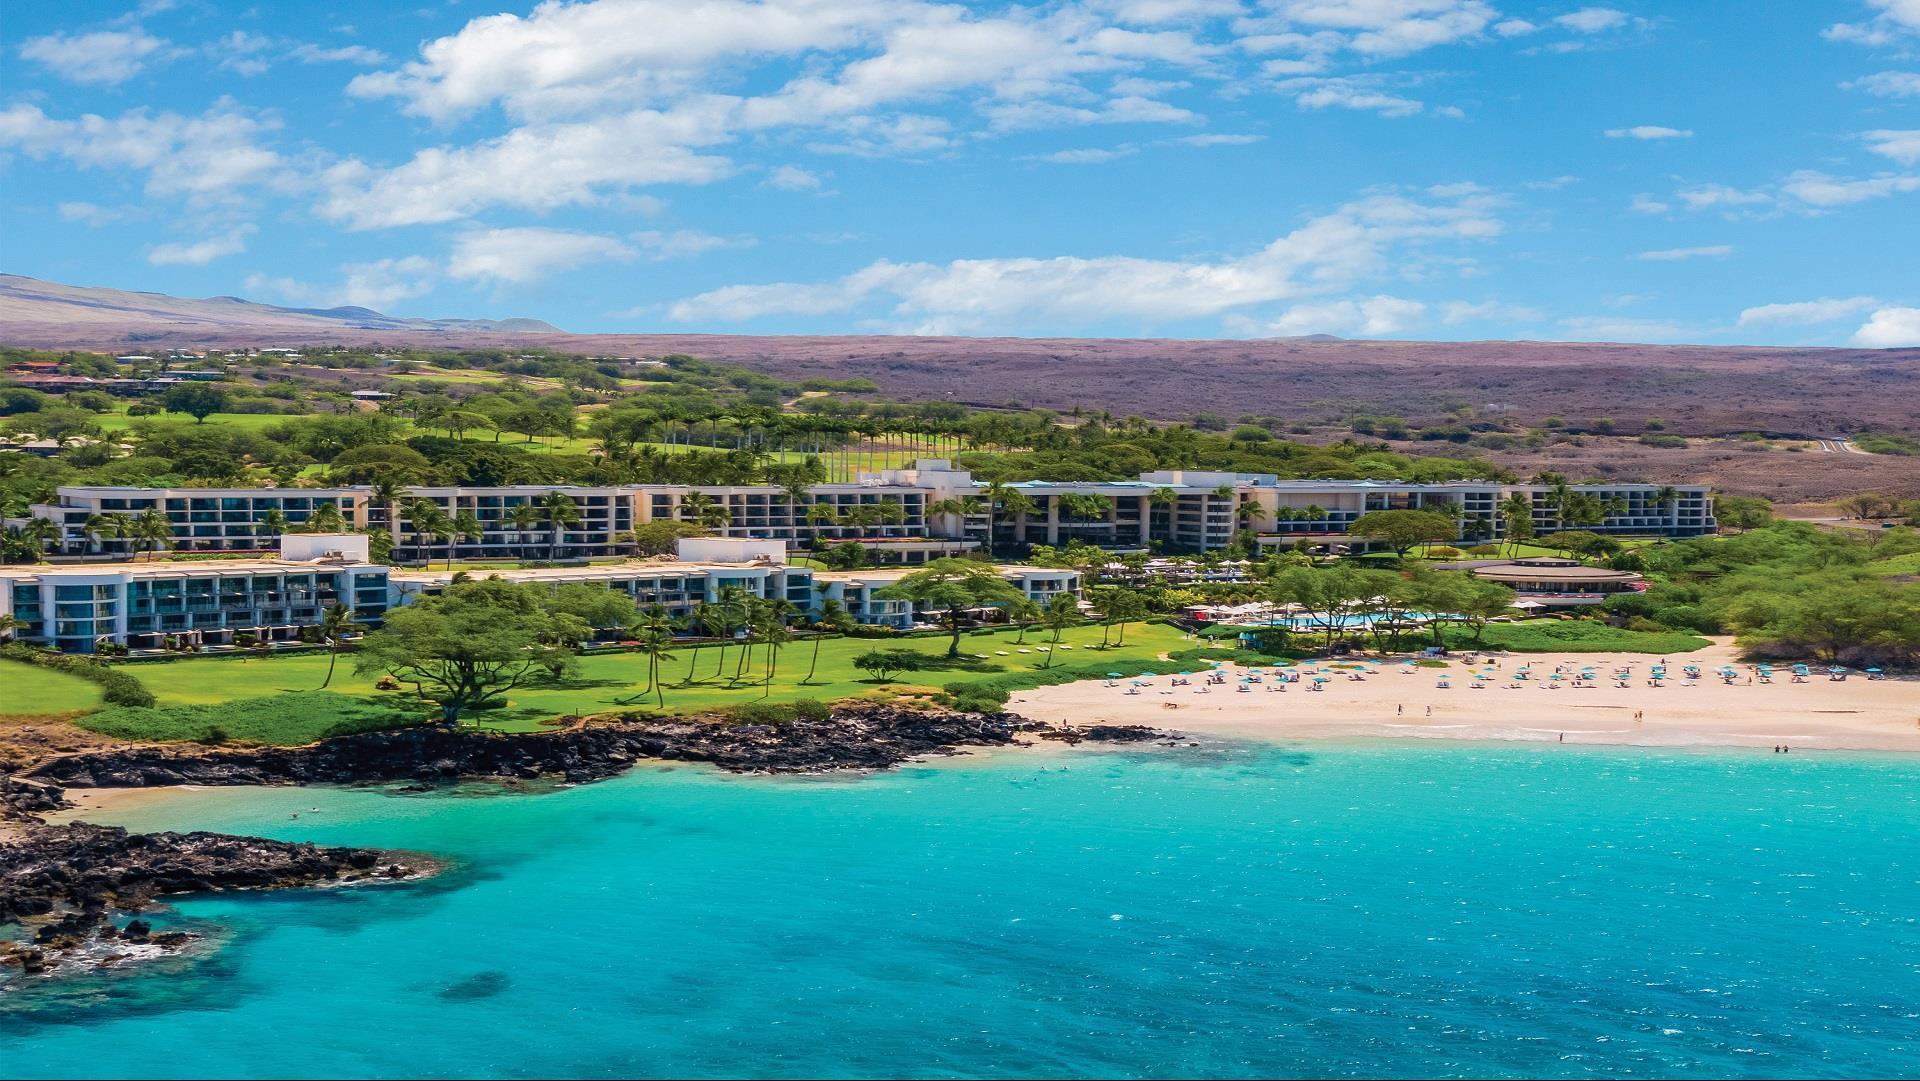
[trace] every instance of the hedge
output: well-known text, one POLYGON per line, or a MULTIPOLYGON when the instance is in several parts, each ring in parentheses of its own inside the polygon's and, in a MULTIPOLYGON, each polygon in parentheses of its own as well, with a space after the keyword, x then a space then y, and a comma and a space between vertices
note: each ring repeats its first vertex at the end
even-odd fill
POLYGON ((21 643, 9 643, 0 647, 0 657, 70 674, 101 686, 105 703, 111 706, 148 707, 155 705, 155 696, 134 676, 88 656, 55 652, 21 643))

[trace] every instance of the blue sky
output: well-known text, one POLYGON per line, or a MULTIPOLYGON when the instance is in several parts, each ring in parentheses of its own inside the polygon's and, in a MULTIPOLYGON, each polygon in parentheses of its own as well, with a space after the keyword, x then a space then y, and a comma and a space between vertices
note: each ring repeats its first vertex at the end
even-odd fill
POLYGON ((1522 0, 1086 0, 1038 5, 871 0, 587 0, 507 9, 501 3, 268 5, 152 0, 145 4, 11 4, 0 49, 0 269, 62 281, 307 306, 361 304, 400 315, 541 317, 569 330, 1256 337, 1315 333, 1410 339, 1507 339, 1920 346, 1920 0, 1539 3, 1522 0))

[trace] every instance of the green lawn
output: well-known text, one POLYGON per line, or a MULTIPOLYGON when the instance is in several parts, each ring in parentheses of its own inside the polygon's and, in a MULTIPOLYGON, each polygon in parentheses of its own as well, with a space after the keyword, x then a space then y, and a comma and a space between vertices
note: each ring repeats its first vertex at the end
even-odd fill
POLYGON ((99 685, 76 676, 14 661, 0 660, 0 718, 14 719, 19 718, 72 715, 96 709, 101 705, 103 692, 99 685))
MULTIPOLYGON (((948 682, 1037 668, 1044 658, 1037 648, 1049 636, 1035 627, 1024 646, 1013 646, 1014 630, 962 637, 966 659, 950 667, 944 661, 946 638, 887 640, 834 638, 821 641, 819 667, 813 684, 799 685, 809 666, 812 642, 797 641, 782 650, 771 701, 807 698, 829 701, 892 687, 938 687, 948 682), (850 663, 855 656, 876 648, 911 648, 927 654, 928 666, 899 674, 889 685, 872 682, 850 663)), ((324 652, 282 656, 193 658, 135 665, 130 668, 164 706, 219 703, 319 688, 328 661, 324 652)), ((577 675, 565 682, 522 688, 509 693, 507 707, 478 715, 488 724, 512 730, 537 729, 539 721, 558 715, 606 712, 624 708, 620 700, 636 697, 645 679, 646 659, 636 652, 581 657, 577 675)), ((665 663, 667 712, 687 712, 759 701, 764 688, 756 684, 732 688, 712 674, 721 657, 717 646, 698 650, 699 681, 688 687, 675 686, 686 676, 695 651, 682 646, 665 663)), ((1178 631, 1162 624, 1135 624, 1128 627, 1126 646, 1103 652, 1086 650, 1102 638, 1099 626, 1074 628, 1063 634, 1059 665, 1082 665, 1102 659, 1144 661, 1185 645, 1178 631)), ((344 654, 330 690, 410 705, 403 693, 374 691, 374 677, 355 676, 352 656, 344 654)), ((737 645, 726 650, 726 670, 730 675, 740 654, 737 645)), ((754 650, 755 671, 764 670, 764 649, 754 650)))
MULTIPOLYGON (((1707 639, 1687 632, 1649 632, 1628 630, 1589 620, 1560 620, 1546 619, 1507 624, 1490 624, 1484 629, 1481 645, 1521 652, 1617 652, 1664 655, 1688 652, 1706 647, 1711 644, 1707 639)), ((1450 627, 1447 640, 1455 649, 1471 645, 1471 632, 1450 627)))
POLYGON ((110 707, 74 720, 77 726, 117 738, 218 743, 240 742, 295 746, 330 737, 409 725, 420 720, 417 711, 401 711, 394 702, 326 692, 309 692, 236 700, 216 705, 180 705, 151 708, 110 707))
MULTIPOLYGON (((225 425, 247 430, 261 430, 296 418, 291 414, 215 413, 209 415, 203 422, 208 425, 225 425)), ((111 433, 129 430, 138 420, 149 420, 193 424, 194 420, 190 415, 181 413, 163 413, 150 417, 138 418, 130 417, 122 412, 100 414, 94 418, 104 432, 111 433)))
POLYGON ((1867 564, 1867 569, 1877 575, 1890 576, 1920 575, 1920 551, 1873 561, 1867 564))

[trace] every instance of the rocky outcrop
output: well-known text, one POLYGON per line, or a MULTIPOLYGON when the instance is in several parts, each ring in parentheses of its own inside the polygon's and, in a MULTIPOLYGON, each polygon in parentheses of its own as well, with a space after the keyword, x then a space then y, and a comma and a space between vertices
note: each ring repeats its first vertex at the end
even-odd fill
POLYGON ((0 845, 0 923, 20 923, 29 932, 23 941, 0 943, 0 962, 32 974, 46 971, 84 954, 99 959, 156 955, 186 946, 194 937, 184 932, 153 933, 147 921, 135 919, 116 927, 116 913, 137 912, 158 898, 193 893, 404 880, 437 870, 426 857, 359 848, 335 848, 201 832, 137 834, 119 828, 79 824, 53 826, 31 823, 0 845))
MULTIPOLYGON (((787 772, 885 768, 923 755, 951 753, 962 745, 1004 745, 1020 732, 1061 732, 1011 714, 913 710, 879 704, 858 704, 836 709, 829 718, 784 721, 776 725, 744 725, 706 719, 629 714, 549 732, 501 733, 431 727, 359 734, 298 748, 194 748, 143 746, 65 755, 27 772, 26 779, 82 787, 144 787, 168 785, 341 784, 491 778, 558 777, 577 784, 619 774, 641 759, 699 761, 737 772, 787 772)), ((1084 738, 1153 738, 1151 729, 1136 737, 1129 726, 1095 726, 1084 738)))

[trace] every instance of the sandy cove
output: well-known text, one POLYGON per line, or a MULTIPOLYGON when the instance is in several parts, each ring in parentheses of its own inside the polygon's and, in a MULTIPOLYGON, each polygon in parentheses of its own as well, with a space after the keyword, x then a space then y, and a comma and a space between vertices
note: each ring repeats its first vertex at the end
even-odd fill
MULTIPOLYGON (((1169 693, 1170 677, 1162 673, 1136 696, 1125 693, 1131 681, 1088 681, 1019 692, 1006 708, 1034 720, 1081 724, 1145 724, 1178 731, 1283 739, 1400 737, 1676 747, 1770 747, 1783 744, 1795 749, 1920 751, 1920 679, 1869 679, 1857 672, 1836 683, 1819 666, 1806 683, 1791 683, 1791 665, 1778 666, 1772 683, 1748 682, 1753 667, 1740 662, 1729 640, 1705 649, 1662 657, 1639 654, 1496 654, 1494 674, 1480 690, 1458 657, 1446 668, 1407 668, 1391 661, 1359 683, 1334 668, 1320 692, 1304 681, 1276 691, 1271 676, 1244 694, 1236 690, 1244 670, 1227 665, 1228 684, 1206 687, 1200 675, 1169 693), (1650 669, 1664 662, 1675 677, 1689 664, 1699 665, 1704 678, 1691 685, 1678 677, 1650 687, 1650 669), (1589 664, 1597 669, 1597 686, 1573 688, 1572 675, 1589 664), (1741 673, 1731 686, 1713 675, 1726 663, 1741 673), (1627 665, 1634 673, 1624 689, 1610 676, 1627 665), (1529 663, 1533 677, 1515 686, 1514 671, 1529 663), (1568 677, 1557 685, 1548 679, 1559 665, 1568 677)), ((1317 664, 1301 664, 1308 676, 1317 664)))

